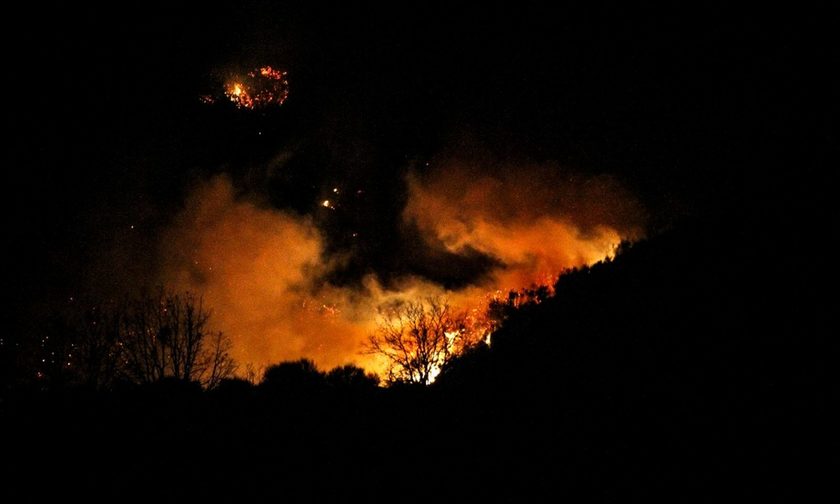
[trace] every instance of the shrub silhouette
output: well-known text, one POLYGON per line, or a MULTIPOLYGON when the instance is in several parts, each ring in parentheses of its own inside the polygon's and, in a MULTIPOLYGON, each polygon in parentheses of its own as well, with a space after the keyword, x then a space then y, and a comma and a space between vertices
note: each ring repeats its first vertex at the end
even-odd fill
POLYGON ((360 391, 374 389, 379 385, 380 379, 376 374, 366 372, 363 368, 350 364, 334 368, 326 374, 326 380, 329 385, 339 390, 349 390, 360 391))
POLYGON ((296 361, 284 362, 270 366, 265 370, 260 388, 268 393, 299 397, 310 395, 325 389, 326 380, 325 376, 310 359, 301 359, 296 361))

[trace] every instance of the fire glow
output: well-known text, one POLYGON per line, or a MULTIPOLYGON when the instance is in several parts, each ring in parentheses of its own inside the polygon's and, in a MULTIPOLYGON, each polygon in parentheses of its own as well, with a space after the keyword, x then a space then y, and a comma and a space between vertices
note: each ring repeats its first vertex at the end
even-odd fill
MULTIPOLYGON (((233 355, 243 366, 249 363, 258 368, 287 359, 310 358, 323 368, 353 363, 381 373, 383 363, 361 351, 364 343, 377 326, 377 313, 382 306, 432 297, 445 297, 454 310, 466 316, 473 339, 487 339, 491 328, 485 314, 489 300, 507 296, 508 291, 550 282, 564 269, 591 264, 611 256, 621 240, 639 238, 641 210, 630 195, 610 179, 572 180, 553 175, 551 170, 535 168, 531 176, 507 176, 503 170, 479 178, 467 167, 453 162, 444 169, 408 178, 408 199, 402 217, 405 224, 417 227, 431 249, 437 247, 455 255, 470 251, 492 257, 496 264, 485 276, 452 291, 428 278, 408 276, 385 285, 372 273, 358 285, 337 287, 322 279, 340 265, 342 258, 327 255, 323 234, 310 217, 288 213, 237 194, 228 178, 220 176, 195 188, 184 209, 162 240, 160 281, 178 289, 203 292, 217 326, 233 340, 233 355)), ((319 205, 330 209, 332 201, 324 200, 319 205)))
POLYGON ((273 106, 283 106, 289 95, 289 83, 287 77, 287 72, 275 69, 270 66, 264 66, 253 70, 244 75, 231 77, 224 85, 224 94, 237 108, 252 109, 250 110, 273 106))

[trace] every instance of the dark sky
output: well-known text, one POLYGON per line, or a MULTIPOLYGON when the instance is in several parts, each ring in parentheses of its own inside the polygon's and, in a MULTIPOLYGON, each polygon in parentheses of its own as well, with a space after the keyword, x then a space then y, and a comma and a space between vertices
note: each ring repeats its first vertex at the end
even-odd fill
MULTIPOLYGON (((11 307, 74 290, 115 230, 132 222, 151 231, 167 222, 193 181, 218 172, 228 172, 243 190, 263 192, 276 206, 307 214, 328 187, 364 188, 369 197, 351 217, 371 235, 365 256, 374 269, 399 269, 402 245, 390 239, 404 198, 403 174, 443 155, 559 164, 585 174, 612 173, 645 203, 653 227, 687 215, 720 214, 738 210, 750 171, 743 166, 775 157, 755 150, 780 138, 820 134, 823 116, 814 110, 804 123, 799 120, 814 78, 800 51, 822 47, 823 33, 806 19, 777 17, 772 22, 760 12, 735 12, 719 5, 696 10, 556 7, 550 9, 497 4, 479 7, 419 6, 292 6, 271 2, 234 3, 226 10, 186 8, 146 2, 134 7, 33 9, 13 21, 24 35, 4 34, 9 155, 4 172, 11 307), (230 108, 201 106, 196 96, 217 84, 221 71, 273 64, 289 70, 292 96, 280 110, 247 114, 230 108), (293 156, 280 177, 266 168, 281 153, 293 156)), ((321 222, 327 232, 341 223, 321 222)), ((341 248, 341 238, 335 235, 331 245, 341 248)))

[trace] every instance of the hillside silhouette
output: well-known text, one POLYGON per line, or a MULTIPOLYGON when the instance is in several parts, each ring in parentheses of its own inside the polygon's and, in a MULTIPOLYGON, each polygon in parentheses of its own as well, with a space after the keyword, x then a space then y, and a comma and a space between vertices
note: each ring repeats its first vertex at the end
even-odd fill
POLYGON ((204 390, 197 384, 168 379, 144 385, 117 384, 106 392, 70 386, 38 390, 21 386, 5 388, 1 411, 4 437, 15 441, 5 455, 14 463, 6 474, 3 492, 39 495, 46 489, 21 487, 33 471, 65 494, 118 498, 128 494, 152 500, 245 499, 416 501, 467 499, 518 502, 568 497, 594 500, 657 497, 683 499, 723 495, 751 498, 761 494, 789 497, 801 495, 820 474, 820 431, 813 422, 821 404, 826 404, 819 379, 827 370, 828 356, 813 358, 810 339, 818 328, 807 321, 795 324, 808 298, 791 301, 755 282, 757 259, 746 252, 742 230, 694 221, 642 242, 623 245, 615 259, 563 274, 553 287, 513 294, 491 308, 501 322, 488 345, 478 345, 448 364, 432 386, 401 384, 378 388, 376 378, 351 365, 325 372, 306 360, 269 367, 260 385, 239 379, 226 380, 213 390, 204 390))

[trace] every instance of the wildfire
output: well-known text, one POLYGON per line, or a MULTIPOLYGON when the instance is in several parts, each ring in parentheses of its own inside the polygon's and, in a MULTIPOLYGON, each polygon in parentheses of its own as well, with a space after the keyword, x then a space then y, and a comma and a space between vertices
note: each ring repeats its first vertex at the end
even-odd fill
MULTIPOLYGON (((284 104, 289 94, 289 84, 286 71, 281 71, 268 66, 264 66, 253 70, 242 76, 235 76, 224 84, 224 95, 238 108, 255 109, 273 106, 280 106, 284 104)), ((206 103, 213 103, 203 99, 201 100, 206 103)))
MULTIPOLYGON (((325 239, 315 220, 265 206, 237 193, 230 180, 221 176, 197 187, 161 242, 161 281, 176 289, 202 292, 214 312, 215 324, 233 340, 232 355, 240 362, 259 366, 306 357, 326 368, 353 362, 381 374, 385 368, 376 356, 361 353, 362 345, 378 327, 376 315, 381 307, 433 297, 445 297, 460 323, 446 328, 444 348, 456 356, 467 342, 488 342, 498 319, 486 309, 493 301, 514 307, 548 297, 557 274, 565 269, 590 264, 614 255, 616 243, 637 236, 641 212, 630 195, 609 179, 567 180, 546 167, 508 173, 502 169, 478 175, 468 168, 448 163, 447 168, 408 178, 408 198, 401 217, 416 227, 430 247, 440 247, 455 255, 469 249, 493 258, 499 264, 475 283, 451 290, 430 279, 408 275, 384 286, 374 274, 366 277, 356 286, 335 286, 323 280, 344 258, 326 254, 325 239)), ((266 105, 247 79, 230 81, 226 96, 239 106, 249 108, 266 105)), ((312 205, 319 211, 336 211, 348 205, 340 203, 347 189, 331 184, 312 205)), ((285 73, 266 67, 256 70, 254 79, 285 79, 285 73)), ((439 365, 426 376, 430 382, 440 373, 439 365)))
MULTIPOLYGON (((446 331, 444 335, 446 339, 445 344, 447 353, 456 354, 460 351, 459 350, 456 345, 458 339, 462 337, 462 331, 456 331, 446 331)), ((433 383, 444 369, 442 363, 435 363, 432 366, 427 385, 433 383)))

